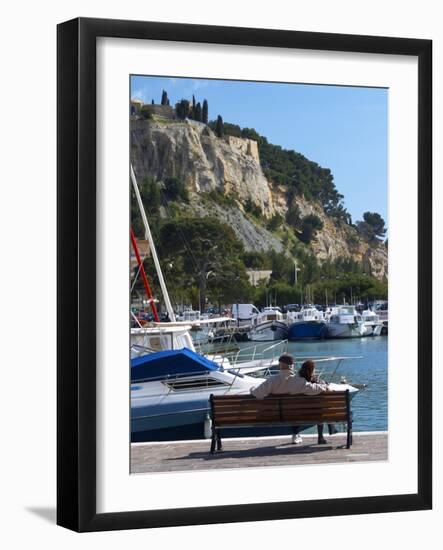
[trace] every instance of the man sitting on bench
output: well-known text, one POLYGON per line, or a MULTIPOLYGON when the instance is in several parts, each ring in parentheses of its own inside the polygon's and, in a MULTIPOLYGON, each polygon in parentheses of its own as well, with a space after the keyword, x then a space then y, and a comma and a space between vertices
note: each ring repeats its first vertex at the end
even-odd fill
MULTIPOLYGON (((294 360, 292 356, 288 354, 283 354, 279 359, 279 374, 270 377, 257 387, 251 388, 250 393, 258 399, 262 399, 271 394, 295 394, 316 395, 328 390, 328 384, 323 382, 322 383, 310 382, 304 378, 299 376, 295 376, 292 370, 294 364, 294 360)), ((292 443, 297 444, 302 443, 302 439, 299 433, 301 427, 293 427, 292 443)))

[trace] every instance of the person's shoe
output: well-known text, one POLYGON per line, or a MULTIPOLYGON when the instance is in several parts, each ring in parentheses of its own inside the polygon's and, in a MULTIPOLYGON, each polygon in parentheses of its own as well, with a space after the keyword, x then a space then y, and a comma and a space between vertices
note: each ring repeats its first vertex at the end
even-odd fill
POLYGON ((318 440, 318 444, 326 444, 328 443, 327 440, 323 437, 319 437, 318 440))
POLYGON ((292 437, 292 444, 301 444, 302 442, 302 437, 298 434, 293 434, 292 437))

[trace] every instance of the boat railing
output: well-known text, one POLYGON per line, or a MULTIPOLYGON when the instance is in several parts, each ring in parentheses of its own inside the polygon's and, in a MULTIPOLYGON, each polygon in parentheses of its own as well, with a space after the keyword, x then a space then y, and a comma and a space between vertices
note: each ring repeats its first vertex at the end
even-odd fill
POLYGON ((147 376, 139 379, 131 380, 131 384, 137 385, 147 382, 162 382, 170 388, 173 389, 175 384, 180 383, 180 388, 185 388, 193 384, 195 388, 195 382, 203 382, 202 387, 209 387, 212 385, 221 385, 228 386, 232 383, 213 378, 213 371, 208 371, 206 372, 201 372, 193 374, 180 374, 152 376, 147 376), (210 380, 214 384, 209 384, 210 380), (205 380, 207 385, 204 384, 205 380))
MULTIPOLYGON (((200 391, 204 391, 210 388, 224 387, 227 391, 233 386, 238 377, 243 378, 242 370, 248 369, 247 375, 253 374, 263 377, 271 375, 276 366, 270 362, 269 358, 266 358, 262 366, 254 370, 254 373, 250 372, 251 367, 246 365, 239 364, 226 368, 220 367, 221 372, 228 372, 233 375, 230 381, 214 378, 212 371, 203 372, 192 374, 178 374, 162 376, 141 378, 137 380, 130 382, 135 385, 147 382, 160 382, 168 388, 168 395, 172 392, 200 391)), ((329 383, 334 382, 338 371, 345 360, 358 359, 362 359, 362 356, 316 356, 305 357, 299 356, 295 358, 295 365, 301 365, 305 360, 309 359, 314 360, 317 366, 318 378, 322 379, 329 383), (331 370, 326 368, 328 363, 336 362, 335 368, 331 370)), ((340 383, 341 379, 335 382, 340 383)), ((275 346, 268 346, 272 348, 275 346)))
POLYGON ((270 345, 257 344, 257 345, 240 348, 236 354, 229 358, 232 367, 240 366, 245 363, 260 361, 274 362, 280 355, 286 351, 288 342, 287 340, 282 340, 278 342, 270 345))

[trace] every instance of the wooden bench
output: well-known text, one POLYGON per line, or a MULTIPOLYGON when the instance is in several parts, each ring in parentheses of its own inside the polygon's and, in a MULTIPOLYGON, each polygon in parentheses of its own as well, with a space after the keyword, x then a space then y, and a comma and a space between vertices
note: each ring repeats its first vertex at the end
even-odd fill
POLYGON ((349 390, 341 392, 325 392, 314 396, 300 395, 271 395, 261 400, 249 395, 226 395, 218 396, 211 394, 210 399, 210 406, 212 423, 211 454, 222 449, 220 429, 231 428, 271 426, 302 426, 343 422, 347 423, 347 448, 349 449, 352 443, 352 413, 350 407, 349 390))

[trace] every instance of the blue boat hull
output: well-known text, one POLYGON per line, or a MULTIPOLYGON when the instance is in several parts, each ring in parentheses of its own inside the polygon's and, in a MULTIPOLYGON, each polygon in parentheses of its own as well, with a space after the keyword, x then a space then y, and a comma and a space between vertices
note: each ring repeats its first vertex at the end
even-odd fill
POLYGON ((291 340, 303 340, 322 339, 326 338, 327 330, 326 323, 322 322, 297 322, 289 326, 288 339, 291 340))

